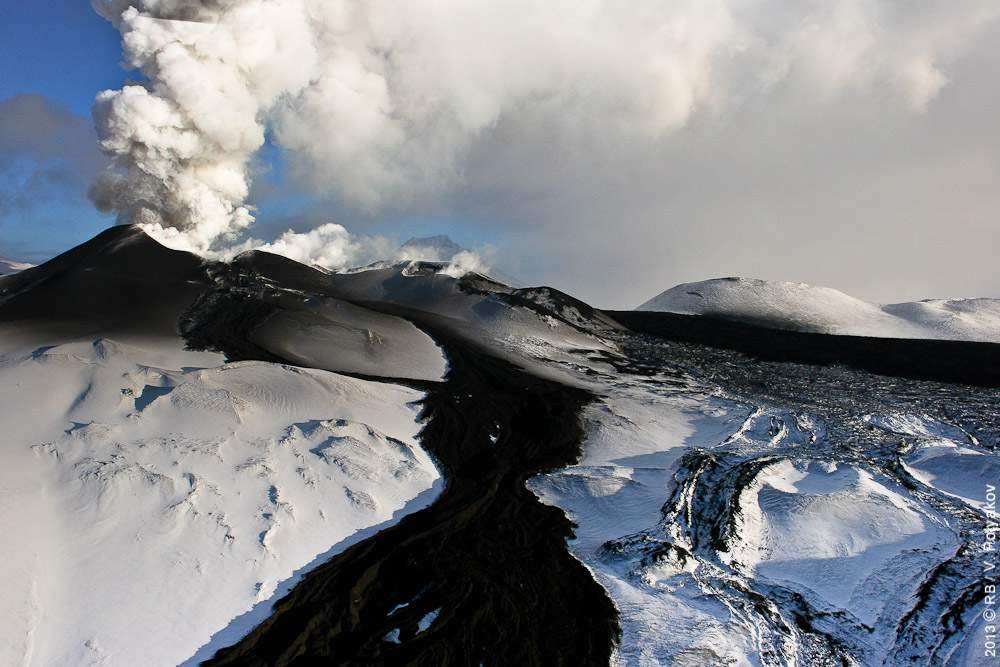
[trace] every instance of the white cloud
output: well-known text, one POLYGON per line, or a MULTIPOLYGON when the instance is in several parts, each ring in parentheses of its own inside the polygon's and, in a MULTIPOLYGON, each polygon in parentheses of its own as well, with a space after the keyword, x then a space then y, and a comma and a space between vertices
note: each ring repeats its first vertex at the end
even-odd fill
POLYGON ((257 246, 257 249, 281 255, 306 264, 314 264, 330 269, 347 268, 364 265, 391 255, 393 244, 387 239, 379 237, 352 235, 340 224, 328 223, 304 233, 297 233, 291 230, 286 231, 273 242, 257 246))
POLYGON ((173 249, 197 253, 211 259, 227 261, 245 251, 258 250, 283 256, 308 265, 314 265, 333 270, 356 267, 393 257, 395 244, 387 237, 351 234, 345 227, 335 223, 325 223, 305 232, 298 232, 288 229, 271 242, 253 238, 217 249, 205 250, 192 241, 191 233, 155 224, 143 224, 143 229, 160 243, 173 249))
POLYGON ((459 278, 470 272, 485 274, 489 274, 490 268, 481 255, 474 251, 463 250, 452 257, 445 268, 441 271, 444 275, 459 278))
MULTIPOLYGON (((291 173, 350 215, 384 214, 395 210, 476 209, 494 212, 501 195, 523 206, 587 196, 620 180, 623 198, 653 205, 664 191, 689 196, 670 175, 688 162, 701 164, 722 145, 745 143, 732 133, 757 124, 757 113, 782 119, 786 133, 758 141, 757 151, 780 150, 789 164, 811 158, 810 137, 831 135, 864 115, 867 124, 897 123, 931 109, 979 33, 1000 16, 996 0, 931 0, 914 4, 887 0, 701 0, 616 2, 567 0, 452 0, 94 0, 95 7, 122 31, 126 63, 143 71, 151 83, 102 93, 94 109, 102 145, 118 166, 94 187, 94 200, 123 218, 180 233, 193 250, 219 252, 250 228, 255 218, 249 194, 251 160, 268 133, 285 154, 291 173)), ((586 223, 573 205, 543 210, 544 217, 561 217, 562 233, 586 223)), ((758 165, 735 181, 762 178, 758 165)), ((626 209, 617 225, 633 230, 626 209)), ((594 231, 582 230, 581 243, 594 231)))

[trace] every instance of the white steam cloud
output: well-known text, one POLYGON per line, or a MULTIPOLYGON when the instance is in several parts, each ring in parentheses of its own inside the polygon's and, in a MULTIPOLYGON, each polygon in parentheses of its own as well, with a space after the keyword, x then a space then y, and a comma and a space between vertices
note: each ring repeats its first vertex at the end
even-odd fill
MULTIPOLYGON (((384 236, 351 234, 344 226, 334 223, 324 223, 304 233, 287 230, 269 244, 253 238, 218 251, 205 253, 216 259, 228 260, 245 251, 258 250, 284 256, 301 263, 335 271, 363 267, 375 262, 390 260, 398 262, 427 261, 444 263, 441 274, 458 278, 470 272, 489 273, 490 265, 486 258, 492 253, 492 247, 486 245, 479 251, 468 250, 455 245, 453 250, 410 244, 400 247, 384 236)), ((168 245, 175 239, 155 229, 153 236, 168 245)))
POLYGON ((341 225, 333 223, 325 223, 303 234, 289 229, 272 242, 266 243, 252 239, 230 249, 224 254, 232 255, 245 250, 256 249, 284 256, 299 262, 310 265, 318 265, 327 269, 340 269, 361 266, 377 260, 393 256, 394 245, 390 240, 380 236, 353 235, 341 225))
POLYGON ((246 203, 250 185, 249 162, 265 140, 265 114, 282 95, 293 94, 310 84, 316 68, 314 39, 304 3, 233 0, 93 0, 95 9, 120 29, 126 65, 139 70, 150 82, 100 94, 95 102, 94 115, 102 148, 116 163, 92 188, 92 198, 100 209, 117 211, 122 220, 143 224, 178 245, 204 253, 218 242, 232 240, 253 222, 253 213, 246 203))
POLYGON ((456 254, 449 260, 447 266, 440 272, 446 275, 456 278, 459 278, 471 272, 486 274, 490 274, 490 267, 479 253, 465 250, 456 254))
MULTIPOLYGON (((959 55, 970 34, 1000 15, 997 0, 931 0, 913 4, 889 0, 680 0, 676 1, 476 0, 93 0, 94 8, 121 30, 125 65, 140 71, 147 81, 98 95, 94 112, 102 147, 115 164, 92 188, 92 198, 101 209, 117 212, 122 221, 141 223, 170 244, 203 253, 219 252, 236 241, 255 220, 248 198, 254 157, 269 130, 274 143, 288 151, 293 174, 356 210, 375 211, 442 194, 462 184, 465 162, 485 140, 546 142, 546 136, 579 137, 584 147, 646 145, 701 115, 737 110, 765 91, 798 85, 820 98, 877 88, 895 91, 900 105, 921 112, 948 82, 944 66, 959 55)), ((351 245, 329 224, 299 238, 285 235, 272 244, 305 257, 340 262, 337 252, 351 245)))

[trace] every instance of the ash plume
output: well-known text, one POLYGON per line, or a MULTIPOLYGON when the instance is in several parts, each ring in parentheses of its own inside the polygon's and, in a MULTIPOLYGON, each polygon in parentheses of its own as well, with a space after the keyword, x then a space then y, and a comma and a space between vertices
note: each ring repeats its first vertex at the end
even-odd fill
POLYGON ((232 240, 254 222, 252 208, 246 204, 250 184, 249 161, 265 141, 264 115, 281 95, 292 94, 308 84, 313 68, 308 64, 314 52, 310 30, 302 2, 250 2, 243 0, 194 1, 190 0, 94 0, 93 7, 121 32, 125 65, 142 73, 149 82, 98 94, 93 111, 102 149, 114 160, 114 166, 91 187, 91 198, 101 210, 118 212, 121 221, 139 223, 191 251, 206 252, 217 242, 232 240))
POLYGON ((633 3, 517 0, 500 3, 484 0, 415 0, 408 2, 341 0, 92 0, 95 9, 121 32, 125 66, 142 74, 144 81, 99 94, 93 110, 102 148, 115 164, 94 183, 90 196, 99 208, 141 225, 172 245, 204 253, 217 252, 236 241, 254 222, 254 208, 248 201, 254 156, 268 138, 285 151, 292 176, 354 211, 371 213, 439 197, 464 185, 469 157, 492 144, 576 147, 551 156, 553 170, 564 160, 643 152, 700 115, 709 118, 735 112, 761 94, 792 86, 818 99, 868 88, 892 90, 899 105, 920 113, 949 81, 942 63, 958 55, 969 35, 1000 15, 993 0, 935 0, 910 7, 888 0, 782 3, 772 0, 639 0, 633 3))

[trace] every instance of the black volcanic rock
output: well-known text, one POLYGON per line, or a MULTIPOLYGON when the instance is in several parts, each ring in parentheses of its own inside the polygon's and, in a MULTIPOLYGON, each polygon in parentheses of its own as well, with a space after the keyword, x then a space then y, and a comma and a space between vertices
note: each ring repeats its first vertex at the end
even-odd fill
POLYGON ((43 264, 0 279, 0 323, 16 323, 23 328, 40 328, 59 335, 78 336, 95 333, 173 334, 180 314, 210 284, 205 263, 193 254, 169 249, 154 240, 136 226, 124 225, 109 228, 87 242, 62 254, 43 264))
POLYGON ((322 291, 328 289, 331 275, 316 267, 306 265, 281 255, 259 250, 252 250, 243 253, 234 258, 230 264, 232 269, 249 274, 253 274, 270 281, 279 282, 285 289, 296 289, 304 291, 322 291))
POLYGON ((289 594, 276 603, 272 615, 239 642, 218 652, 207 664, 264 666, 323 664, 354 665, 607 665, 620 633, 617 613, 607 594, 565 546, 574 528, 563 512, 542 503, 525 486, 526 478, 566 466, 580 456, 583 433, 580 411, 593 397, 584 391, 537 378, 508 363, 485 354, 431 326, 433 336, 447 348, 451 366, 446 382, 424 387, 422 444, 432 453, 448 481, 440 498, 431 506, 349 548, 307 574, 289 594), (421 632, 418 622, 436 609, 441 613, 428 630, 421 632), (385 640, 394 627, 400 628, 400 644, 385 640))
POLYGON ((608 311, 608 315, 637 333, 647 334, 670 340, 741 352, 766 361, 789 362, 821 366, 840 365, 856 368, 881 375, 1000 388, 1000 344, 946 340, 877 338, 781 330, 702 315, 688 315, 650 311, 608 311))

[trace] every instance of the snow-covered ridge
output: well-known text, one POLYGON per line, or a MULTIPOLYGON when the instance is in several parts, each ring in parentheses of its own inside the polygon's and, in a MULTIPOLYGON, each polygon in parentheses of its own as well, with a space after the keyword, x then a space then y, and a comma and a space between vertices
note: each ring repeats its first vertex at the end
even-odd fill
POLYGON ((669 312, 683 314, 712 316, 741 321, 771 328, 854 336, 960 340, 1000 343, 1000 299, 988 298, 942 300, 938 299, 883 305, 861 300, 834 289, 799 283, 742 278, 719 278, 698 282, 681 284, 668 290, 639 306, 637 310, 669 312))
MULTIPOLYGON (((237 256, 227 268, 241 276, 257 276, 270 285, 280 285, 284 293, 296 295, 298 291, 326 295, 328 301, 401 307, 461 338, 489 348, 505 358, 516 358, 519 364, 529 363, 541 373, 541 366, 531 359, 572 358, 572 351, 582 349, 610 349, 601 336, 604 330, 621 326, 587 305, 554 289, 544 287, 525 289, 512 288, 479 273, 467 273, 459 278, 441 270, 446 264, 416 260, 384 265, 374 265, 362 271, 327 274, 271 253, 257 251, 237 256)), ((311 366, 321 359, 315 352, 323 351, 324 357, 340 349, 328 344, 333 333, 329 328, 306 346, 289 345, 288 335, 302 333, 302 326, 293 331, 285 326, 271 337, 264 347, 302 364, 307 347, 311 366)), ((305 315, 312 319, 332 311, 313 297, 304 301, 305 315)), ((417 375, 411 367, 404 375, 388 369, 389 376, 433 379, 439 376, 425 372, 417 375)), ((339 371, 361 371, 319 363, 321 367, 339 371)), ((347 312, 339 308, 338 321, 347 323, 347 312)), ((369 327, 376 331, 375 318, 369 315, 369 327)), ((261 335, 268 334, 269 324, 261 328, 261 335)))

